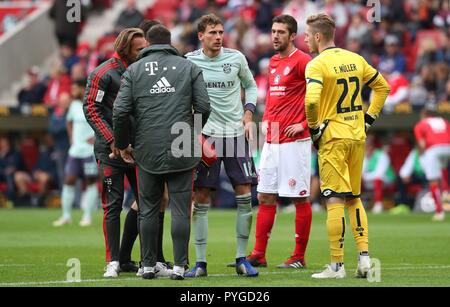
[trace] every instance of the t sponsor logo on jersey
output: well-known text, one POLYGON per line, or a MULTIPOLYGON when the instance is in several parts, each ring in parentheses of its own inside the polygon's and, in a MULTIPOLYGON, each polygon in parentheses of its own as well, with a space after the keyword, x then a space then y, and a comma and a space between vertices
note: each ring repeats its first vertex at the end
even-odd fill
POLYGON ((291 71, 289 66, 288 66, 284 69, 283 73, 285 76, 289 74, 290 70, 291 71))
POLYGON ((223 72, 227 74, 231 73, 231 66, 233 65, 229 64, 226 63, 222 65, 223 71, 223 72))
POLYGON ((152 94, 168 93, 175 92, 175 88, 171 86, 171 85, 165 77, 162 77, 161 79, 157 81, 155 85, 154 84, 150 92, 152 94))

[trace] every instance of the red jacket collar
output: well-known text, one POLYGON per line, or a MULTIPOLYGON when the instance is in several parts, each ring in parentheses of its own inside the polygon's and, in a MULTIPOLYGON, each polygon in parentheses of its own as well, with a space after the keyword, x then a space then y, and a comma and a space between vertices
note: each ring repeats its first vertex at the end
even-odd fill
POLYGON ((128 65, 117 53, 116 51, 113 55, 113 58, 115 58, 122 62, 126 69, 127 67, 128 69, 128 65))

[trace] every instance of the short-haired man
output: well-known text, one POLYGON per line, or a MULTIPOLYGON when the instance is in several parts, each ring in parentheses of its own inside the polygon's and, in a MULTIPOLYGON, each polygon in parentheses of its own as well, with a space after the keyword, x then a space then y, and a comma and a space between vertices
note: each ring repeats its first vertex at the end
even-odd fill
POLYGON ((265 255, 270 234, 274 223, 277 206, 277 197, 285 197, 295 204, 296 211, 295 224, 295 248, 289 259, 276 267, 281 268, 301 269, 305 267, 305 253, 309 238, 312 216, 311 206, 309 202, 311 174, 311 142, 307 126, 304 105, 304 101, 306 89, 305 68, 311 57, 295 47, 294 42, 297 32, 297 22, 291 15, 280 15, 273 18, 272 31, 272 39, 274 50, 279 53, 271 58, 269 66, 269 89, 266 100, 266 107, 263 118, 263 123, 267 128, 266 140, 262 152, 259 173, 258 194, 259 206, 256 224, 256 241, 253 251, 247 259, 255 266, 267 266, 265 255))
POLYGON ((311 53, 320 53, 306 67, 307 89, 305 101, 308 124, 312 139, 318 151, 321 193, 327 200, 327 226, 331 255, 331 262, 322 273, 312 274, 312 278, 344 278, 346 274, 344 266, 345 207, 348 211, 353 233, 359 253, 357 273, 358 277, 365 278, 370 267, 370 261, 368 249, 368 225, 366 213, 360 198, 362 170, 364 155, 366 132, 380 113, 390 89, 384 78, 359 55, 334 46, 335 21, 326 14, 319 14, 308 17, 305 37, 305 41, 311 53), (362 105, 361 90, 364 83, 373 89, 374 93, 368 111, 364 114, 362 105))
POLYGON ((186 277, 194 277, 207 276, 206 247, 208 231, 208 218, 207 214, 211 203, 211 190, 216 189, 219 182, 219 175, 222 162, 235 191, 237 206, 236 234, 237 240, 236 263, 236 271, 239 275, 243 275, 251 277, 258 276, 258 273, 245 258, 252 221, 251 186, 256 177, 252 158, 249 153, 249 145, 246 138, 251 137, 251 126, 253 113, 256 107, 257 87, 244 55, 239 51, 223 47, 224 26, 222 20, 214 14, 201 16, 197 27, 198 36, 203 48, 187 54, 186 57, 202 69, 211 102, 211 115, 202 132, 209 142, 215 146, 219 159, 208 168, 200 164, 198 170, 198 175, 195 185, 195 200, 193 213, 194 241, 197 259, 195 267, 186 273, 186 277), (241 98, 241 86, 245 91, 245 103, 243 108, 241 98))
POLYGON ((171 36, 169 30, 162 25, 156 25, 147 32, 147 40, 151 45, 140 52, 140 59, 124 73, 121 86, 114 107, 113 122, 116 145, 124 161, 137 164, 139 183, 140 230, 143 254, 142 259, 144 269, 142 277, 146 279, 153 279, 158 275, 156 266, 158 241, 157 236, 159 225, 158 214, 165 185, 167 182, 172 213, 172 234, 174 257, 174 266, 170 278, 178 280, 184 279, 184 268, 187 263, 190 228, 190 214, 194 171, 201 158, 196 156, 192 146, 199 143, 194 135, 194 113, 201 113, 203 122, 206 122, 210 112, 209 100, 201 70, 195 65, 180 56, 177 50, 171 46, 171 36), (187 125, 189 127, 188 142, 183 142, 180 146, 174 145, 180 131, 184 131, 187 125), (132 132, 129 127, 131 115, 136 119, 136 127, 132 132), (130 136, 135 137, 135 152, 130 147, 130 136))

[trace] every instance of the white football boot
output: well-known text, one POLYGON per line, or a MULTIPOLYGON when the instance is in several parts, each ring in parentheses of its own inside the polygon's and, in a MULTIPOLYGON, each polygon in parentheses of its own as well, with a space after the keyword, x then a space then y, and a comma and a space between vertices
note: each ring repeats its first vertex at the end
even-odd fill
POLYGON ((70 218, 66 218, 62 217, 52 223, 54 227, 60 227, 66 225, 68 225, 72 223, 72 220, 70 218))
POLYGON ((172 270, 167 268, 167 266, 166 264, 161 262, 157 262, 155 268, 156 276, 159 277, 168 277, 172 274, 172 270))
POLYGON ((80 219, 79 226, 84 227, 88 227, 92 225, 92 221, 91 219, 87 219, 83 218, 81 221, 80 219))
POLYGON ((117 278, 119 275, 120 268, 119 261, 112 261, 108 263, 103 276, 106 278, 117 278))
POLYGON ((373 207, 372 209, 372 213, 375 214, 379 214, 383 212, 383 203, 379 202, 376 202, 373 207))
POLYGON ((185 271, 184 267, 178 266, 175 265, 173 268, 172 273, 171 271, 170 278, 173 280, 182 280, 184 279, 184 275, 185 271))
POLYGON ((358 278, 367 278, 367 275, 369 271, 371 268, 371 264, 370 257, 368 256, 359 256, 358 264, 357 269, 355 275, 358 278))
POLYGON ((331 266, 332 265, 326 265, 325 268, 325 270, 320 273, 316 273, 311 276, 312 278, 321 279, 338 279, 345 278, 346 276, 344 265, 341 266, 338 271, 334 271, 331 266))
POLYGON ((444 211, 443 211, 439 213, 435 213, 432 218, 432 221, 438 221, 436 222, 444 221, 445 217, 445 215, 444 211))

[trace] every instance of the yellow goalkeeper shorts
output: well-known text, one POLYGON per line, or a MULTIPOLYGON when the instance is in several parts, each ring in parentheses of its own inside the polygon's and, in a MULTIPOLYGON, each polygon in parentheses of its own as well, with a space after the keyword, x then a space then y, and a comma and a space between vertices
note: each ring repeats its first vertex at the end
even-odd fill
POLYGON ((322 195, 327 198, 332 197, 359 197, 361 193, 361 181, 362 171, 365 149, 365 141, 346 139, 333 139, 326 142, 322 142, 318 152, 319 172, 321 182, 320 186, 322 195))

